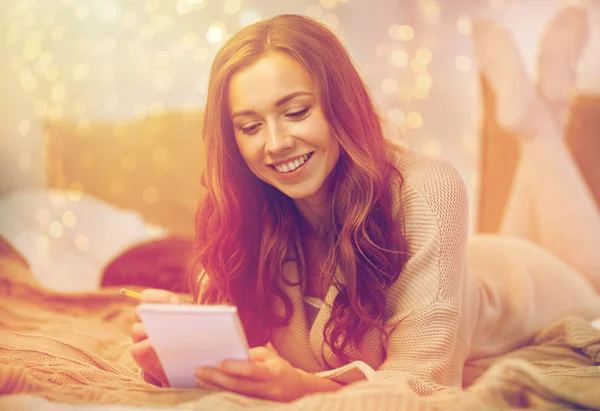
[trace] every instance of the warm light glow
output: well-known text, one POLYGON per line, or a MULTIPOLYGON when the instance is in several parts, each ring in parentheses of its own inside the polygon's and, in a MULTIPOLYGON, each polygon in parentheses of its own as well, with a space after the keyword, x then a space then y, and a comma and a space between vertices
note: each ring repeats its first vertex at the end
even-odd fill
POLYGON ((88 136, 91 131, 91 121, 88 119, 83 119, 79 121, 78 121, 76 126, 77 130, 78 133, 82 136, 88 136))
POLYGON ((427 73, 420 73, 416 75, 415 80, 415 84, 419 89, 423 90, 427 90, 431 88, 432 82, 432 77, 427 73))
POLYGON ((51 36, 53 40, 58 40, 62 39, 65 33, 65 29, 64 26, 60 25, 56 26, 52 29, 52 31, 51 36))
POLYGON ((153 61, 154 65, 159 67, 163 66, 167 66, 170 62, 171 60, 171 56, 169 52, 165 51, 160 51, 154 56, 153 61))
POLYGON ((54 238, 58 238, 62 237, 64 230, 63 231, 63 226, 57 221, 52 221, 48 227, 49 232, 50 236, 54 238))
POLYGON ((82 167, 87 168, 91 167, 94 163, 95 162, 95 158, 94 154, 90 151, 84 151, 79 157, 79 163, 82 167))
POLYGON ((422 152, 427 155, 431 157, 440 157, 442 153, 442 148, 438 141, 432 140, 431 140, 426 143, 425 143, 421 149, 422 152))
POLYGON ((126 154, 121 157, 121 165, 124 171, 131 171, 135 168, 136 164, 136 159, 134 155, 132 154, 126 154))
POLYGON ((145 5, 145 9, 147 13, 151 14, 156 12, 157 11, 158 11, 160 4, 159 0, 146 0, 145 5))
POLYGON ((26 152, 20 152, 18 156, 18 165, 20 170, 24 172, 29 171, 31 167, 31 157, 30 153, 26 152))
POLYGON ((409 57, 405 50, 397 49, 390 54, 390 59, 394 65, 401 67, 405 67, 408 63, 409 57))
POLYGON ((64 83, 60 82, 59 83, 55 83, 52 87, 51 98, 54 103, 61 103, 65 102, 66 96, 66 87, 64 83))
POLYGON ((36 246, 38 255, 43 256, 47 256, 49 252, 50 244, 50 239, 46 236, 39 234, 36 240, 36 246))
POLYGON ((469 71, 471 68, 471 61, 469 57, 462 55, 455 57, 455 65, 458 70, 463 71, 469 71))
POLYGON ((174 84, 173 80, 171 76, 168 72, 160 70, 156 70, 153 77, 155 89, 160 92, 167 92, 171 90, 174 84))
POLYGON ((49 107, 47 118, 48 116, 48 119, 53 120, 53 121, 62 119, 64 115, 64 111, 62 106, 57 104, 55 104, 49 107))
POLYGON ((19 78, 21 85, 25 91, 30 92, 34 91, 38 84, 38 80, 36 76, 32 72, 29 68, 21 70, 19 78))
POLYGON ((80 117, 84 115, 87 111, 87 103, 83 100, 76 100, 72 105, 72 110, 75 115, 80 117))
POLYGON ((28 120, 23 120, 19 123, 18 128, 19 134, 22 136, 27 136, 31 130, 31 122, 28 120))
POLYGON ((247 10, 243 12, 242 13, 240 17, 240 22, 242 26, 246 26, 256 22, 262 19, 261 15, 257 12, 252 10, 247 10))
POLYGON ((57 79, 58 75, 58 69, 56 65, 51 65, 46 68, 46 69, 44 73, 45 77, 48 82, 53 82, 57 79))
POLYGON ((83 20, 87 18, 89 14, 89 8, 86 4, 82 4, 78 6, 77 6, 75 10, 75 18, 79 20, 83 20))
POLYGON ((142 118, 140 117, 142 117, 146 116, 147 112, 147 107, 145 104, 139 103, 135 105, 134 104, 133 111, 134 116, 142 118))
POLYGON ((499 11, 504 9, 505 5, 505 1, 503 0, 490 0, 490 6, 494 9, 499 11))
POLYGON ((320 2, 323 8, 326 9, 332 9, 336 7, 338 2, 336 1, 338 0, 320 0, 320 2))
POLYGON ((48 111, 48 104, 44 101, 39 101, 35 103, 35 110, 36 116, 40 117, 44 117, 47 115, 48 111))
POLYGON ((413 70, 418 73, 423 72, 427 70, 427 64, 421 60, 415 57, 410 60, 410 65, 413 70))
POLYGON ((121 179, 117 178, 113 179, 109 182, 109 191, 115 196, 119 196, 125 192, 125 188, 126 188, 124 183, 121 179))
POLYGON ((200 46, 200 47, 195 48, 192 54, 193 56, 194 61, 199 62, 199 63, 207 61, 209 55, 208 50, 204 47, 200 46))
POLYGON ((433 55, 432 57, 432 52, 427 48, 421 47, 416 51, 415 56, 415 57, 421 61, 426 64, 428 64, 432 61, 433 55))
POLYGON ((88 74, 89 70, 89 67, 85 64, 81 63, 76 65, 73 71, 73 76, 75 80, 82 80, 86 78, 88 74))
POLYGON ((85 251, 89 249, 90 244, 88 239, 85 235, 81 234, 78 234, 75 238, 74 243, 75 247, 80 251, 85 251))
POLYGON ((386 78, 381 82, 381 87, 384 93, 389 94, 393 94, 397 92, 398 88, 398 84, 396 80, 392 78, 386 78))
POLYGON ((388 112, 388 120, 393 124, 397 126, 401 126, 405 123, 406 117, 403 111, 397 108, 394 108, 388 112))
POLYGON ((233 15, 239 12, 241 8, 242 2, 241 0, 226 0, 224 4, 223 5, 223 11, 227 14, 233 15))
POLYGON ((159 14, 152 16, 152 21, 151 23, 155 30, 160 31, 167 31, 171 29, 173 25, 173 21, 171 17, 165 14, 159 14))
POLYGON ((109 110, 114 110, 118 109, 120 100, 119 99, 119 95, 116 93, 111 93, 106 96, 105 101, 105 107, 109 110))
POLYGON ((70 210, 66 210, 62 215, 62 219, 61 217, 62 223, 63 225, 68 228, 72 228, 76 225, 77 220, 76 216, 74 212, 70 210))
POLYGON ((83 189, 84 188, 82 183, 78 181, 75 181, 69 185, 67 192, 67 197, 70 201, 75 202, 79 201, 82 197, 83 189))
POLYGON ((471 34, 472 30, 472 24, 471 19, 467 16, 462 16, 457 22, 457 30, 462 34, 468 36, 471 34))
POLYGON ((389 36, 395 40, 408 41, 413 39, 415 35, 414 29, 409 25, 392 25, 389 29, 389 36))
POLYGON ((153 26, 149 24, 145 24, 140 28, 139 33, 140 38, 144 40, 150 40, 154 37, 155 31, 154 27, 153 26))
POLYGON ((211 43, 216 43, 220 42, 223 38, 225 26, 222 23, 218 22, 217 23, 213 23, 209 28, 206 33, 206 39, 211 43))
POLYGON ((176 6, 177 13, 184 15, 190 13, 193 9, 194 7, 192 3, 187 0, 179 0, 176 6))
POLYGON ((51 214, 49 210, 45 208, 39 208, 36 213, 36 219, 39 224, 45 227, 49 225, 51 220, 51 214))
POLYGON ((409 128, 415 130, 420 129, 423 123, 423 119, 420 113, 413 111, 409 113, 408 113, 406 117, 406 123, 409 128))
POLYGON ((378 44, 375 50, 377 55, 380 57, 385 57, 388 53, 388 47, 384 44, 378 44))
POLYGON ((143 200, 148 204, 154 204, 158 202, 159 198, 159 192, 157 188, 153 186, 147 186, 143 191, 142 196, 143 200))
POLYGON ((39 67, 43 69, 47 68, 52 62, 53 58, 53 57, 52 53, 51 53, 47 51, 43 52, 38 60, 39 67))
POLYGON ((307 8, 307 15, 315 19, 320 19, 323 15, 323 9, 318 5, 312 5, 307 8))
POLYGON ((412 90, 412 96, 415 98, 419 100, 426 100, 429 96, 429 90, 427 89, 422 89, 416 88, 412 90))

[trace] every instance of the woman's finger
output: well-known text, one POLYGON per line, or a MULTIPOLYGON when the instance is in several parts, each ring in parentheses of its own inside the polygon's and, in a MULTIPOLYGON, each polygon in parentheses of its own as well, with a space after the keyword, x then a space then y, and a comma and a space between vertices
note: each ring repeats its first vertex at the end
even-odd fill
POLYGON ((251 379, 255 381, 270 381, 277 377, 281 373, 274 372, 267 363, 247 361, 229 360, 225 360, 218 365, 217 369, 229 375, 251 379))
POLYGON ((166 290, 156 289, 145 289, 140 293, 141 303, 171 303, 176 304, 180 302, 179 297, 174 293, 166 290))
POLYGON ((268 348, 263 346, 251 348, 248 351, 249 360, 258 362, 265 361, 278 355, 268 348))
POLYGON ((138 343, 132 344, 129 349, 133 358, 136 362, 145 372, 150 374, 164 385, 167 383, 167 379, 158 357, 149 340, 145 339, 138 343))
POLYGON ((202 367, 196 371, 196 385, 202 388, 206 387, 207 383, 216 385, 227 390, 247 395, 277 400, 278 394, 269 382, 255 381, 250 379, 238 377, 224 373, 213 367, 202 367))
POLYGON ((147 332, 146 332, 145 328, 141 322, 137 322, 132 325, 132 338, 134 343, 136 343, 148 338, 147 332))

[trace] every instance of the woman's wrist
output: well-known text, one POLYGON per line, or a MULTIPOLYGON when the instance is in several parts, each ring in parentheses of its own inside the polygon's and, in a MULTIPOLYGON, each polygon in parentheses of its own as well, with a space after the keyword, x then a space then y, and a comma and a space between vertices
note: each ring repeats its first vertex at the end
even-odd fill
POLYGON ((343 385, 332 380, 320 377, 313 374, 297 368, 297 370, 300 374, 302 378, 302 384, 305 395, 313 393, 322 392, 331 392, 336 391, 343 387, 343 385))

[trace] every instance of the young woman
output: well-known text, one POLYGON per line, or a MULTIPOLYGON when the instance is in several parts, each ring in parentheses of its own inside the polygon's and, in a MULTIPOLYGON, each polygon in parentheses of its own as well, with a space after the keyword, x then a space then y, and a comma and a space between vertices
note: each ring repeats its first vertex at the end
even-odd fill
MULTIPOLYGON (((203 133, 207 162, 203 182, 208 190, 197 212, 193 289, 195 301, 202 304, 236 304, 252 348, 249 362, 226 361, 216 368, 202 368, 197 371, 198 386, 214 385, 236 392, 286 402, 314 392, 335 390, 352 381, 390 379, 406 384, 419 394, 430 394, 446 387, 461 387, 463 363, 469 358, 498 354, 517 347, 549 321, 569 312, 598 317, 596 289, 600 289, 600 270, 591 264, 577 272, 556 256, 569 260, 561 248, 550 252, 530 242, 502 236, 475 238, 467 248, 467 194, 459 174, 449 164, 403 149, 384 138, 381 123, 368 92, 340 41, 324 26, 303 16, 283 15, 248 26, 233 36, 216 55, 210 76, 203 133)), ((572 208, 590 201, 567 153, 559 143, 538 142, 525 156, 540 178, 555 180, 551 169, 560 166, 563 188, 541 184, 535 194, 552 202, 568 185, 572 208)), ((141 323, 136 324, 131 352, 150 380, 167 383, 141 323)), ((575 218, 583 209, 596 241, 577 247, 593 247, 600 242, 600 217, 592 205, 572 210, 575 218)), ((143 301, 167 301, 174 296, 158 289, 143 292, 143 301)))

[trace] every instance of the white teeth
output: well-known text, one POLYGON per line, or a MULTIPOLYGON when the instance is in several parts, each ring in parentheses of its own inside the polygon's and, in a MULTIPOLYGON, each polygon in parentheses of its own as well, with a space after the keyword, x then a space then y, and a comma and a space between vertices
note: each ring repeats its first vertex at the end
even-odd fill
POLYGON ((280 172, 285 173, 292 171, 293 171, 298 168, 306 162, 310 156, 311 155, 307 154, 302 157, 286 164, 280 165, 275 165, 276 170, 280 172))

